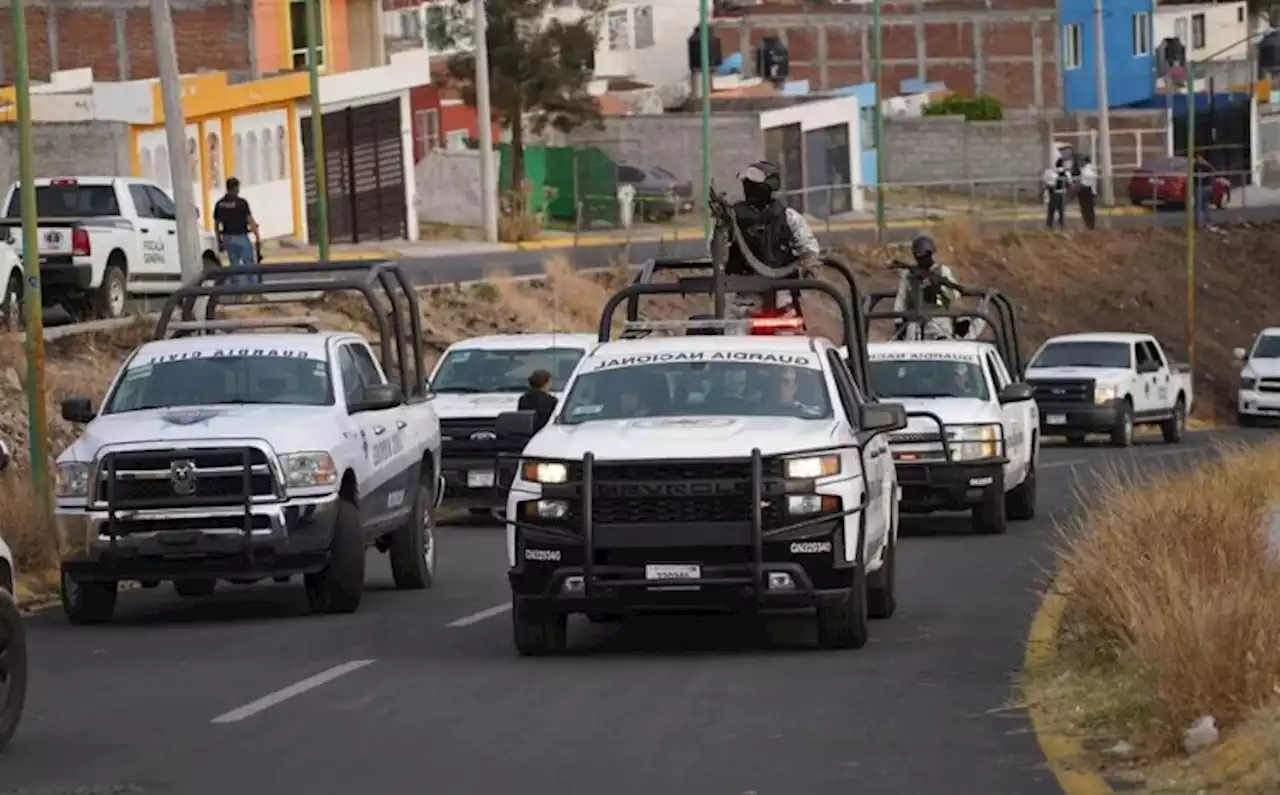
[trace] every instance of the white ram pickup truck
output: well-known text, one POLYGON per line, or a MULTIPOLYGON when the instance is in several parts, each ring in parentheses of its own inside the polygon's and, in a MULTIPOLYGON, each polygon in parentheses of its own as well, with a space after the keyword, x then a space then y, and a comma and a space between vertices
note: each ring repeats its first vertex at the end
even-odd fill
MULTIPOLYGON (((71 176, 35 180, 43 304, 62 307, 75 318, 113 318, 123 316, 130 295, 167 295, 181 287, 182 277, 175 205, 169 194, 154 182, 134 178, 71 176)), ((21 254, 23 241, 20 193, 15 182, 5 200, 5 218, 0 220, 0 237, 21 254)), ((216 266, 219 262, 214 234, 202 229, 200 245, 204 267, 216 266)), ((21 301, 24 279, 11 273, 5 290, 19 289, 16 300, 21 301)))
POLYGON ((868 345, 871 384, 877 396, 903 404, 907 411, 908 428, 888 436, 902 490, 902 511, 912 513, 971 510, 973 531, 984 534, 1005 533, 1009 519, 1030 520, 1036 513, 1036 473, 1039 449, 1039 415, 1031 386, 1014 380, 994 344, 973 341, 879 342, 868 345))
MULTIPOLYGON (((819 644, 829 647, 861 647, 868 639, 867 617, 886 618, 894 612, 898 485, 884 433, 906 426, 902 407, 862 400, 845 360, 828 340, 793 336, 695 335, 599 343, 579 364, 552 419, 526 445, 506 505, 515 644, 520 654, 550 654, 566 648, 566 616, 582 612, 597 620, 651 611, 762 611, 816 608, 819 644)), ((499 435, 527 438, 534 426, 531 412, 500 415, 499 435)))
POLYGON ((1234 358, 1241 366, 1237 413, 1238 426, 1245 427, 1256 425, 1262 421, 1273 421, 1280 418, 1280 327, 1268 327, 1258 333, 1249 349, 1237 348, 1233 351, 1234 358))
POLYGON ((1186 419, 1194 405, 1192 378, 1189 365, 1173 362, 1153 335, 1115 332, 1064 335, 1047 340, 1030 360, 1025 379, 1034 388, 1040 414, 1042 436, 1059 436, 1078 444, 1090 433, 1109 434, 1112 446, 1125 447, 1132 445, 1136 425, 1159 425, 1165 442, 1179 443, 1185 431, 1186 419))
MULTIPOLYGON (((12 552, 2 536, 0 538, 0 751, 3 751, 16 731, 23 712, 27 687, 27 654, 24 622, 16 604, 17 569, 12 552)), ((7 444, 0 440, 0 472, 9 465, 9 452, 7 444)))
POLYGON ((363 338, 353 333, 316 331, 264 331, 175 337, 145 343, 127 358, 96 411, 86 398, 70 398, 62 403, 62 417, 84 426, 78 439, 56 459, 56 505, 64 609, 72 624, 106 622, 115 610, 118 582, 131 579, 152 587, 169 580, 184 597, 210 594, 219 579, 237 583, 302 575, 309 604, 315 612, 354 612, 362 601, 367 546, 388 552, 395 585, 412 589, 429 588, 435 575, 436 548, 432 520, 439 492, 440 433, 435 413, 422 384, 388 382, 384 367, 363 338))
POLYGON ((500 455, 520 452, 520 446, 512 448, 510 439, 500 439, 495 431, 496 417, 505 412, 516 411, 520 395, 529 388, 528 377, 539 368, 551 373, 551 392, 560 393, 583 355, 598 344, 595 334, 560 334, 541 333, 484 336, 460 341, 451 345, 437 363, 429 381, 442 431, 442 466, 445 490, 442 508, 486 512, 505 503, 505 493, 499 490, 499 484, 508 484, 514 474, 514 461, 499 467, 500 455))

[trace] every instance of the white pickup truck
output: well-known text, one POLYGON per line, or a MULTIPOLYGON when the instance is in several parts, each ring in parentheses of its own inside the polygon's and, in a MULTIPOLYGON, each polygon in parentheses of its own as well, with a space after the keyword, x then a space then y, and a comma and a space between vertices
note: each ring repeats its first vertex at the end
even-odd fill
POLYGON ((1269 327, 1260 331, 1249 348, 1236 348, 1233 352, 1234 357, 1241 367, 1238 395, 1237 420, 1239 426, 1246 427, 1256 425, 1262 421, 1273 421, 1280 418, 1280 327, 1269 327))
POLYGON ((23 712, 27 686, 27 655, 24 622, 16 605, 16 571, 11 550, 0 536, 0 751, 4 750, 17 729, 23 712))
MULTIPOLYGON (((135 178, 71 176, 35 180, 43 304, 62 307, 75 318, 112 318, 124 315, 130 294, 168 295, 181 286, 182 272, 177 236, 176 210, 173 200, 157 183, 135 178)), ((22 255, 23 241, 20 193, 16 183, 11 186, 5 200, 5 217, 0 220, 0 238, 22 255)), ((218 265, 215 236, 202 229, 200 246, 204 268, 218 265)), ((24 283, 21 273, 10 273, 5 287, 8 296, 16 285, 20 302, 24 283)))
POLYGON ((1113 446, 1131 446, 1136 425, 1159 425, 1165 442, 1178 443, 1183 436, 1187 417, 1194 405, 1192 378, 1189 365, 1173 362, 1156 339, 1149 334, 1112 332, 1064 335, 1047 340, 1031 359, 1025 378, 1033 388, 1040 410, 1041 436, 1061 436, 1073 443, 1082 442, 1089 433, 1108 433, 1113 446))

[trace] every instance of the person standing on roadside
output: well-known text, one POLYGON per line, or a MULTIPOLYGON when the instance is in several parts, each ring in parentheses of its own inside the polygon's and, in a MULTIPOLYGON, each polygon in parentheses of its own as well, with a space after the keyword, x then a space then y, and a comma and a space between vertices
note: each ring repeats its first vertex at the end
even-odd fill
POLYGON ((1096 168, 1088 157, 1082 157, 1079 180, 1077 190, 1077 197, 1083 222, 1086 228, 1091 230, 1095 228, 1096 222, 1096 212, 1098 173, 1096 168))
POLYGON ((529 389, 520 396, 516 410, 535 412, 535 432, 543 427, 548 422, 558 403, 557 399, 550 391, 551 373, 544 369, 537 369, 528 378, 529 389))
MULTIPOLYGON (((226 182, 226 194, 215 204, 214 217, 215 232, 219 245, 219 249, 227 252, 230 267, 244 265, 251 266, 256 264, 256 252, 260 245, 260 230, 247 201, 240 196, 240 181, 232 176, 226 182)), ((262 283, 261 274, 247 277, 247 283, 262 283)))
POLYGON ((1194 208, 1197 226, 1204 228, 1211 226, 1210 208, 1212 204, 1212 188, 1214 180, 1214 169, 1201 152, 1197 153, 1193 164, 1195 180, 1194 186, 1194 208))
POLYGON ((1063 229, 1065 225, 1065 216, 1066 196, 1071 184, 1070 171, 1062 165, 1062 160, 1060 159, 1055 165, 1044 170, 1044 188, 1047 203, 1046 224, 1046 229, 1053 229, 1056 218, 1058 228, 1063 229))

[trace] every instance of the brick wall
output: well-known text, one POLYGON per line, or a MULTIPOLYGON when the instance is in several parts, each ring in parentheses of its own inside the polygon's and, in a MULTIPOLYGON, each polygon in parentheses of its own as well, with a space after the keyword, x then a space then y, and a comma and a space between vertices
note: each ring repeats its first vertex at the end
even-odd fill
MULTIPOLYGON (((948 88, 968 95, 983 93, 995 96, 1011 108, 1055 108, 1060 106, 1055 3, 1051 0, 917 0, 913 2, 885 2, 882 8, 883 91, 886 96, 898 94, 902 80, 912 79, 944 82, 948 88)), ((721 16, 714 20, 724 53, 742 52, 748 69, 754 69, 754 50, 765 36, 781 37, 791 54, 791 79, 808 79, 812 88, 831 88, 874 81, 872 21, 869 5, 806 5, 802 10, 781 4, 752 7, 735 17, 721 16)))
POLYGON ((1009 120, 997 122, 968 122, 961 117, 924 117, 912 119, 885 119, 885 159, 886 182, 892 185, 927 183, 948 183, 924 188, 927 193, 945 191, 968 192, 973 181, 988 180, 979 192, 989 195, 1004 194, 1013 199, 1015 184, 1023 191, 1036 192, 1051 149, 1051 124, 1044 120, 1009 120))
MULTIPOLYGON (((97 121, 70 123, 37 123, 33 125, 33 160, 36 178, 81 174, 129 176, 131 172, 128 126, 122 123, 97 121)), ((0 192, 6 191, 18 176, 18 139, 16 126, 12 124, 0 124, 0 192)))
MULTIPOLYGON (((157 76, 150 10, 148 0, 81 0, 73 5, 56 0, 27 0, 26 15, 30 73, 33 80, 46 81, 53 70, 92 67, 96 79, 107 81, 153 78, 157 76)), ((181 73, 190 73, 202 70, 223 70, 253 74, 255 70, 251 12, 252 0, 171 0, 177 54, 181 73)), ((0 8, 6 9, 5 24, 0 25, 0 48, 3 52, 1 83, 10 84, 15 80, 11 26, 7 23, 11 10, 10 0, 0 0, 0 8)))

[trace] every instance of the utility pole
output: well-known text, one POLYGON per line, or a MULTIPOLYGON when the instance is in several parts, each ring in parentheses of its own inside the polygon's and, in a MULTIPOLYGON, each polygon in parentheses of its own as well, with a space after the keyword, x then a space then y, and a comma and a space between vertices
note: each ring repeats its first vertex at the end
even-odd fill
POLYGON ((22 256, 25 281, 23 298, 26 315, 26 349, 27 369, 26 388, 28 407, 30 472, 34 494, 41 518, 40 532, 48 531, 52 499, 48 478, 48 427, 46 411, 47 400, 45 382, 41 287, 36 192, 34 184, 33 139, 25 12, 25 0, 12 0, 12 42, 15 67, 15 103, 17 108, 19 139, 19 183, 23 241, 22 256))
POLYGON ((317 195, 317 215, 313 232, 318 245, 318 261, 329 260, 329 230, 327 176, 327 157, 324 143, 322 102, 320 91, 318 51, 320 37, 318 0, 305 0, 305 9, 309 82, 312 141, 312 147, 317 195))
POLYGON ((487 41, 487 17, 486 0, 473 0, 473 23, 475 54, 477 119, 481 162, 481 199, 482 223, 486 242, 498 243, 497 194, 497 180, 494 167, 494 153, 489 78, 489 65, 487 41))
POLYGON ((1186 313, 1187 361, 1194 375, 1196 356, 1196 237, 1198 218, 1198 187, 1195 180, 1196 176, 1196 85, 1195 62, 1188 56, 1186 68, 1186 158, 1187 168, 1185 178, 1186 189, 1184 203, 1186 222, 1185 266, 1186 270, 1186 313))
POLYGON ((1103 205, 1109 207, 1114 206, 1115 202, 1110 126, 1107 64, 1104 35, 1103 8, 1102 0, 1094 0, 1093 7, 1095 35, 1095 55, 1097 91, 1099 136, 1100 140, 1099 153, 1100 162, 1099 167, 1100 186, 1102 190, 1101 198, 1103 205))
MULTIPOLYGON (((182 93, 175 46, 172 18, 168 0, 150 0, 155 52, 161 87, 164 120, 176 214, 178 244, 183 282, 190 283, 199 278, 203 268, 199 238, 199 220, 193 183, 200 175, 191 173, 182 103, 182 93)), ((201 144, 197 141, 197 152, 201 152, 201 144)))
POLYGON ((710 245, 713 229, 712 215, 710 207, 711 165, 710 139, 711 93, 709 18, 709 0, 700 0, 699 5, 700 69, 700 95, 702 164, 702 182, 701 189, 704 206, 704 240, 710 245))
POLYGON ((878 242, 882 242, 886 226, 884 193, 885 175, 884 171, 883 130, 883 102, 881 92, 883 74, 881 0, 874 0, 873 9, 873 50, 874 78, 875 84, 873 118, 874 122, 873 145, 875 150, 876 176, 876 233, 878 242))

